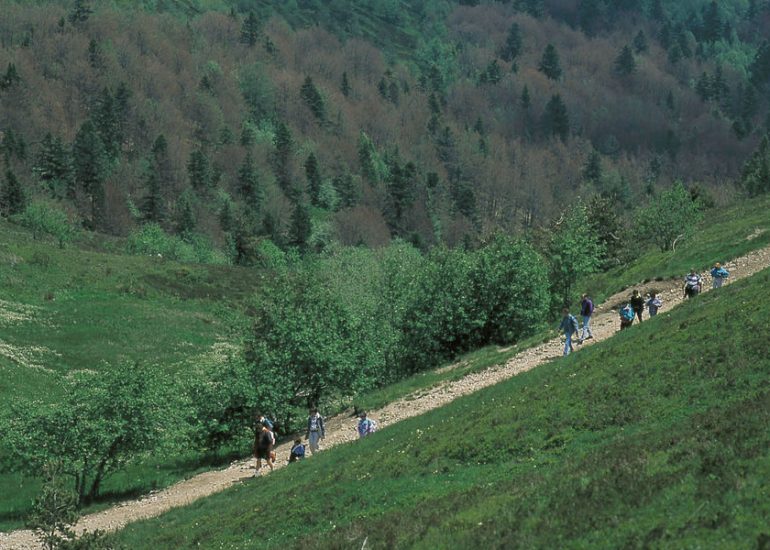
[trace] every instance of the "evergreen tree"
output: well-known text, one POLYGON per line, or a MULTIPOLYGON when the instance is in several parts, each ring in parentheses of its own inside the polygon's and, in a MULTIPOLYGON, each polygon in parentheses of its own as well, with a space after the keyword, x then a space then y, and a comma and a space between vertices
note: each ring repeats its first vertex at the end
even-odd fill
POLYGON ((23 211, 26 204, 26 199, 24 191, 20 182, 11 169, 7 168, 5 174, 5 181, 0 194, 0 209, 5 216, 11 216, 19 213, 23 211))
POLYGON ((320 206, 320 194, 322 182, 322 179, 317 159, 314 153, 311 152, 307 158, 304 165, 308 188, 308 194, 312 205, 316 206, 320 206))
POLYGON ((717 65, 714 76, 711 80, 711 97, 720 105, 724 105, 729 98, 730 93, 730 89, 725 79, 721 65, 717 65))
POLYGON ((181 235, 186 237, 191 235, 195 230, 197 225, 196 206, 195 196, 189 190, 182 193, 176 202, 175 223, 175 229, 181 235))
POLYGON ((73 7, 68 16, 70 23, 74 24, 83 23, 88 20, 93 11, 89 3, 85 0, 75 0, 73 7))
POLYGON ((650 15, 653 20, 660 22, 664 22, 667 18, 665 10, 663 6, 662 0, 652 0, 650 11, 650 15))
POLYGON ((0 134, 1 139, 0 144, 0 152, 6 165, 10 163, 12 157, 22 161, 26 161, 26 143, 23 137, 9 128, 4 134, 0 134))
POLYGON ((770 80, 770 42, 765 40, 758 50, 753 61, 749 67, 750 79, 752 84, 759 89, 762 89, 770 80))
POLYGON ((639 55, 648 52, 649 48, 647 38, 643 30, 639 30, 633 41, 633 45, 635 53, 639 55))
POLYGON ((273 166, 276 178, 278 184, 285 192, 289 192, 291 188, 291 160, 294 150, 294 140, 289 128, 283 121, 279 121, 276 127, 274 139, 273 166))
POLYGON ((751 197, 770 192, 770 135, 765 135, 760 144, 758 149, 746 163, 743 170, 741 184, 751 197))
POLYGON ((627 45, 622 48, 622 49, 616 58, 614 64, 614 69, 615 73, 621 76, 629 76, 636 71, 636 62, 631 47, 627 45))
POLYGON ((93 114, 93 119, 106 151, 110 156, 115 157, 118 155, 123 138, 122 133, 122 126, 119 120, 114 98, 109 88, 105 87, 96 101, 96 105, 93 114))
POLYGON ((75 191, 72 170, 72 161, 70 153, 60 137, 54 137, 49 131, 42 141, 39 155, 33 170, 38 176, 41 181, 45 182, 53 195, 58 197, 66 196, 72 200, 75 196, 75 191))
POLYGON ((188 179, 191 186, 196 192, 205 192, 211 187, 211 167, 208 158, 202 150, 196 149, 191 154, 187 164, 188 179))
POLYGON ((240 33, 240 42, 245 44, 251 48, 257 44, 261 30, 259 22, 254 12, 250 10, 243 22, 240 33))
POLYGON ((264 200, 264 191, 260 185, 257 173, 251 153, 248 152, 238 172, 238 184, 240 193, 255 219, 259 216, 264 200))
POLYGON ((385 213, 385 217, 393 236, 402 236, 406 234, 404 223, 404 219, 407 209, 415 202, 417 170, 415 165, 410 162, 402 165, 397 155, 388 160, 389 173, 387 183, 388 199, 385 213))
POLYGON ((4 91, 9 89, 15 85, 21 82, 21 78, 14 63, 9 63, 6 70, 5 74, 0 78, 0 91, 4 91))
POLYGON ((371 185, 377 185, 380 180, 381 171, 378 166, 379 162, 379 158, 374 144, 371 139, 365 132, 361 131, 358 142, 358 159, 362 177, 371 185))
POLYGON ((711 100, 711 79, 708 74, 704 71, 698 79, 696 83, 695 89, 697 94, 703 102, 711 100))
POLYGON ((499 54, 502 59, 507 62, 515 62, 522 50, 522 37, 520 28, 518 24, 514 22, 509 29, 505 44, 500 49, 499 54))
POLYGON ((97 70, 103 68, 103 62, 101 50, 98 43, 95 39, 91 39, 89 43, 88 50, 88 58, 89 64, 93 69, 97 70))
POLYGON ((351 90, 347 74, 347 72, 343 72, 342 75, 340 90, 344 97, 349 97, 351 90))
POLYGON ((569 134, 569 127, 570 123, 566 105, 559 94, 554 94, 547 104, 542 119, 543 130, 545 134, 551 136, 557 136, 564 142, 566 142, 569 134))
POLYGON ((589 156, 583 168, 582 173, 583 180, 597 185, 601 182, 602 176, 602 172, 601 156, 599 152, 594 149, 589 156))
POLYGON ((658 34, 658 39, 660 44, 663 49, 668 50, 670 49, 673 43, 674 39, 674 31, 672 26, 670 22, 666 19, 661 26, 660 30, 658 34))
POLYGON ((490 61, 486 68, 481 74, 479 78, 479 84, 486 84, 488 83, 495 84, 499 83, 502 78, 502 73, 499 65, 496 59, 490 61))
POLYGON ((529 110, 531 107, 531 96, 527 85, 525 85, 522 90, 520 100, 520 104, 523 110, 529 110))
POLYGON ((92 121, 86 120, 77 133, 74 141, 72 154, 75 180, 78 187, 83 190, 90 202, 91 209, 89 226, 93 229, 100 228, 103 220, 105 198, 103 184, 108 172, 109 164, 109 158, 97 129, 92 121))
POLYGON ((681 56, 688 59, 692 57, 693 53, 691 48, 686 29, 682 23, 678 23, 674 28, 673 36, 675 44, 678 46, 681 53, 681 56))
POLYGON ((301 252, 305 251, 312 232, 312 227, 309 210, 301 201, 297 201, 291 217, 291 224, 289 234, 290 244, 297 247, 301 252))
POLYGON ((718 3, 714 0, 705 8, 703 19, 703 39, 707 42, 713 43, 722 39, 725 28, 725 23, 720 12, 718 3))
POLYGON ((341 208, 350 208, 356 205, 358 201, 358 194, 353 176, 348 173, 336 176, 333 181, 333 185, 340 199, 339 206, 341 208))
POLYGON ((143 216, 144 221, 154 223, 162 223, 165 219, 166 213, 162 190, 158 175, 155 170, 149 169, 145 178, 145 194, 139 206, 139 209, 143 216))
POLYGON ((562 75, 562 70, 560 65, 560 61, 558 53, 556 49, 552 44, 548 44, 545 49, 538 67, 538 69, 550 79, 553 80, 559 80, 562 75))
POLYGON ((310 76, 306 76, 305 80, 300 90, 300 96, 317 119, 322 122, 326 120, 326 109, 324 100, 310 76))

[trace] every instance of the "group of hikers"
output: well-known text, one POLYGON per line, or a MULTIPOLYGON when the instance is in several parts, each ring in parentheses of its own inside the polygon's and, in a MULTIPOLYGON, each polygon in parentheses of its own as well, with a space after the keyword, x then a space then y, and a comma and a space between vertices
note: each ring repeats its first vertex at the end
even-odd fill
MULTIPOLYGON (((569 312, 568 308, 563 308, 563 316, 559 329, 563 332, 565 339, 563 355, 566 356, 574 350, 573 340, 580 331, 580 335, 577 339, 577 344, 582 344, 585 340, 593 338, 590 322, 594 311, 594 305, 591 299, 586 293, 581 296, 580 314, 582 321, 582 332, 577 318, 569 312)), ((643 314, 646 307, 650 317, 654 317, 662 306, 662 301, 656 292, 652 291, 644 298, 637 288, 632 294, 628 302, 619 309, 620 323, 620 330, 630 327, 636 318, 641 323, 643 319, 643 314)), ((703 281, 701 276, 695 269, 691 269, 684 279, 684 298, 691 298, 701 293, 703 281)), ((711 270, 712 284, 713 289, 720 288, 728 277, 729 273, 718 261, 711 270)))
MULTIPOLYGON (((253 448, 253 452, 256 459, 256 474, 259 475, 262 467, 263 459, 272 472, 276 459, 276 453, 275 448, 276 440, 273 421, 262 415, 258 418, 253 448)), ((326 433, 324 419, 317 409, 312 408, 307 420, 305 437, 311 454, 317 453, 320 449, 320 443, 325 437, 326 433)), ((359 412, 356 430, 360 439, 374 433, 377 429, 377 422, 367 417, 367 412, 359 412)), ((306 455, 306 447, 301 438, 297 438, 293 442, 289 452, 288 463, 293 463, 304 459, 306 455)))

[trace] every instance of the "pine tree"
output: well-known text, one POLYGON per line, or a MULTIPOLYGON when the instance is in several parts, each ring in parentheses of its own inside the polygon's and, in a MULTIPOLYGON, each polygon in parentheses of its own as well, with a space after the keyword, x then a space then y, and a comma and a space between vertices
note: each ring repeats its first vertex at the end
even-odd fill
POLYGON ((656 21, 660 22, 664 22, 667 18, 663 5, 662 0, 653 0, 651 5, 650 14, 651 18, 656 21))
POLYGON ((322 122, 326 120, 326 109, 324 100, 310 76, 306 76, 305 80, 300 90, 300 96, 317 119, 322 122))
POLYGON ((68 16, 70 23, 75 24, 83 23, 88 20, 93 11, 89 3, 85 0, 75 0, 73 7, 68 16))
POLYGON ((88 50, 88 58, 89 64, 93 69, 97 70, 103 68, 103 62, 101 50, 98 43, 95 39, 91 39, 89 43, 88 50))
POLYGON ((93 114, 93 119, 106 151, 110 156, 115 157, 118 155, 123 138, 122 133, 122 126, 119 120, 114 98, 109 88, 105 87, 102 91, 96 102, 93 114))
POLYGON ((407 209, 415 202, 417 170, 415 164, 408 162, 402 166, 397 155, 388 160, 389 174, 387 182, 388 199, 385 214, 386 220, 393 235, 401 236, 405 235, 404 219, 407 209))
POLYGON ((638 55, 648 52, 649 48, 647 38, 643 30, 639 30, 633 41, 634 51, 638 55))
POLYGON ((139 209, 143 216, 143 218, 146 222, 161 223, 165 220, 165 206, 161 187, 158 175, 154 170, 150 169, 145 177, 145 194, 140 204, 139 209))
POLYGON ((505 44, 500 49, 499 54, 502 59, 507 62, 515 62, 522 50, 522 37, 520 28, 518 24, 514 22, 509 29, 505 44))
POLYGON ((307 158, 304 165, 308 188, 308 193, 312 205, 319 206, 320 202, 320 194, 322 182, 322 179, 317 159, 314 153, 311 152, 307 158))
POLYGON ((188 161, 187 166, 188 179, 192 188, 198 192, 205 192, 211 187, 211 167, 208 158, 202 150, 198 149, 192 152, 188 161))
POLYGON ((264 191, 260 183, 251 153, 248 152, 238 172, 238 184, 240 193, 255 219, 259 216, 264 202, 264 191))
POLYGON ((358 194, 353 176, 348 173, 336 176, 333 181, 333 185, 340 199, 339 208, 350 208, 356 205, 358 201, 358 194))
POLYGON ((261 30, 259 22, 253 11, 250 11, 242 24, 240 35, 240 42, 252 47, 257 44, 261 30))
POLYGON ((567 108, 559 94, 554 94, 547 104, 542 119, 543 128, 545 134, 551 136, 558 136, 564 142, 566 142, 569 134, 569 127, 570 123, 567 108))
POLYGON ((305 251, 312 232, 312 226, 308 207, 298 200, 291 217, 291 224, 289 234, 290 244, 297 247, 301 252, 305 251))
POLYGON ((0 194, 0 209, 5 216, 11 216, 20 213, 24 208, 26 204, 26 199, 24 191, 20 182, 11 169, 7 168, 5 174, 5 181, 0 194))
POLYGON ((746 163, 744 167, 741 182, 751 197, 770 192, 770 135, 766 135, 762 140, 758 149, 746 163))
POLYGON ((482 73, 479 79, 479 84, 484 84, 488 83, 495 84, 499 83, 502 78, 502 72, 498 63, 499 62, 495 59, 490 62, 482 73))
POLYGON ((658 39, 660 44, 663 49, 668 50, 671 48, 674 38, 674 32, 670 21, 666 20, 662 23, 658 36, 658 39))
POLYGON ((186 237, 194 233, 197 226, 196 205, 195 196, 187 190, 181 194, 176 203, 175 224, 176 231, 181 235, 186 237))
POLYGON ((548 44, 545 49, 541 60, 538 69, 550 79, 553 80, 559 80, 563 76, 558 53, 556 49, 552 44, 548 44))
POLYGON ((759 89, 762 89, 770 80, 770 42, 765 40, 758 50, 753 61, 749 67, 750 79, 752 84, 759 89))
POLYGON ((718 3, 714 0, 704 9, 703 24, 703 39, 707 42, 711 42, 712 43, 720 40, 723 36, 725 28, 725 23, 720 12, 718 3))
POLYGON ((9 63, 6 70, 5 74, 0 78, 0 91, 4 91, 9 89, 15 85, 21 83, 21 78, 14 63, 9 63))
POLYGON ((101 227, 103 220, 105 198, 103 184, 108 171, 109 158, 101 138, 93 122, 86 120, 78 131, 73 144, 73 163, 75 179, 77 186, 84 191, 91 204, 91 216, 89 225, 93 229, 101 227))
POLYGON ((342 74, 340 90, 344 97, 349 97, 351 90, 347 74, 347 72, 343 72, 342 74))
POLYGON ((277 183, 284 192, 289 192, 291 188, 291 160, 294 150, 294 140, 289 128, 283 121, 279 121, 276 127, 274 139, 273 143, 275 148, 273 154, 272 161, 277 183))
POLYGON ((621 76, 629 76, 636 71, 636 62, 631 47, 627 45, 622 48, 622 49, 616 58, 614 64, 614 69, 615 73, 621 76))
POLYGON ((600 153, 594 149, 589 156, 583 168, 582 173, 583 180, 597 185, 601 182, 603 170, 602 171, 601 157, 600 153))
POLYGON ((520 104, 523 110, 529 110, 531 106, 531 96, 527 84, 523 88, 522 93, 520 99, 520 104))
POLYGON ((357 152, 358 154, 358 160, 362 177, 371 185, 375 186, 379 183, 381 171, 378 168, 378 163, 379 157, 375 146, 371 139, 365 132, 361 131, 359 136, 357 152))
POLYGON ((66 196, 73 200, 75 196, 75 191, 72 170, 72 161, 70 153, 60 137, 54 137, 49 131, 42 141, 39 155, 33 170, 40 180, 46 183, 52 194, 59 197, 66 196))
POLYGON ((696 83, 695 89, 697 94, 701 100, 705 102, 711 100, 711 79, 707 73, 704 70, 696 83))

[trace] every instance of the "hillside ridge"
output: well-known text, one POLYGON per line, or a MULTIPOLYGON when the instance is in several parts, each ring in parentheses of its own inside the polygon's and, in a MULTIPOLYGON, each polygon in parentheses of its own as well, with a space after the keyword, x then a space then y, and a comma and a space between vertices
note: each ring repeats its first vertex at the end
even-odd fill
MULTIPOLYGON (((127 501, 104 511, 84 516, 77 525, 78 531, 93 530, 115 531, 132 522, 157 516, 173 508, 189 504, 199 499, 221 491, 253 475, 253 459, 233 462, 227 469, 207 472, 136 500, 127 501)), ((504 364, 408 396, 369 413, 382 428, 445 405, 457 398, 495 384, 523 372, 527 371, 559 357, 562 344, 558 336, 543 344, 521 352, 504 364)), ((611 297, 598 307, 592 323, 594 338, 587 346, 605 340, 615 334, 618 323, 615 308, 627 298, 628 289, 611 297)), ((748 277, 770 266, 770 247, 765 247, 725 263, 731 274, 728 283, 748 277)), ((327 423, 327 436, 323 443, 326 449, 357 439, 354 424, 349 415, 342 414, 329 419, 327 423)), ((663 313, 683 302, 680 278, 637 285, 641 288, 654 288, 664 300, 663 313)), ((40 548, 30 530, 19 530, 0 535, 0 549, 29 550, 40 548)), ((291 442, 275 447, 279 457, 276 467, 283 467, 291 442)), ((710 290, 710 277, 705 275, 706 291, 710 290)))

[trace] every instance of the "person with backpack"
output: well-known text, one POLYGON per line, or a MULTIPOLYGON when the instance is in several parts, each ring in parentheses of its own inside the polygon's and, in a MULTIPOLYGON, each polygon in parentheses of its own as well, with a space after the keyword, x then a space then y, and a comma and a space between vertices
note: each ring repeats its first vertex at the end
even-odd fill
POLYGON ((712 289, 720 288, 723 284, 725 280, 729 277, 729 272, 724 268, 723 268, 719 262, 716 262, 710 273, 712 277, 713 283, 712 289))
POLYGON ((591 317, 594 311, 594 305, 591 299, 587 294, 583 294, 581 301, 581 310, 580 314, 583 321, 582 332, 578 343, 581 344, 587 339, 593 338, 593 335, 590 326, 591 317))
POLYGON ((256 467, 258 476, 262 465, 262 460, 265 460, 271 471, 273 470, 275 458, 274 448, 275 442, 275 437, 272 431, 268 426, 268 423, 260 423, 259 425, 261 428, 257 431, 254 444, 254 452, 256 459, 256 467))
POLYGON ((656 316, 660 307, 662 307, 662 301, 658 297, 656 292, 652 292, 649 298, 646 303, 650 317, 656 316))
POLYGON ((695 269, 691 269, 689 274, 685 277, 684 294, 684 298, 692 298, 700 293, 701 289, 702 280, 701 276, 697 273, 695 269))
POLYGON ((631 326, 635 317, 634 311, 628 302, 624 307, 620 309, 620 329, 622 330, 627 328, 631 326))
POLYGON ((290 451, 288 462, 291 463, 296 462, 305 458, 305 447, 302 443, 301 439, 295 439, 290 451))
POLYGON ((320 440, 325 439, 325 433, 324 420, 316 408, 313 408, 309 417, 308 417, 306 438, 309 442, 310 451, 313 454, 320 450, 320 440))
POLYGON ((643 321, 642 316, 644 309, 645 305, 645 301, 638 289, 635 289, 632 294, 630 301, 630 304, 640 323, 643 321))
POLYGON ((373 433, 377 430, 377 423, 373 420, 368 418, 366 412, 361 412, 359 416, 359 421, 357 427, 357 431, 360 439, 362 439, 373 433))
POLYGON ((563 331, 565 336, 565 343, 563 356, 567 356, 573 350, 572 343, 572 339, 573 335, 578 333, 579 328, 577 319, 572 315, 569 312, 568 308, 563 308, 563 318, 558 328, 563 331))

